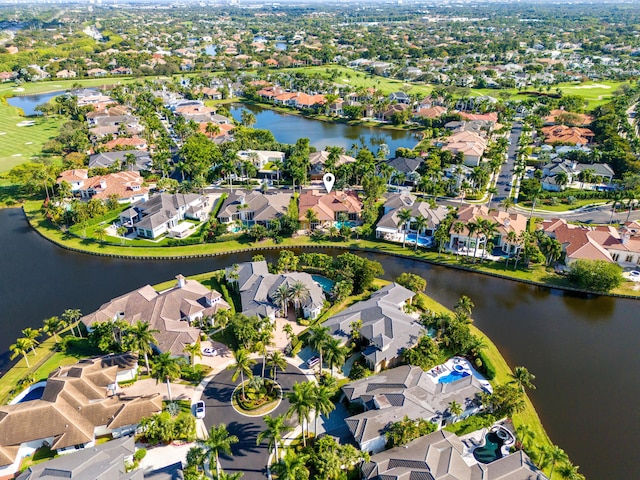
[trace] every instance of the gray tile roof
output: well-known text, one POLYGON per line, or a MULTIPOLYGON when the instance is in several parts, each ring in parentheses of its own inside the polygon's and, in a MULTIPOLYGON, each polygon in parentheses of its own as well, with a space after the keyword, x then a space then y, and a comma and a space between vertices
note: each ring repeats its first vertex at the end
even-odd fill
POLYGON ((16 478, 19 480, 58 480, 62 478, 73 480, 143 480, 143 473, 140 469, 127 473, 125 467, 125 460, 133 455, 135 448, 133 437, 123 437, 100 445, 88 448, 50 460, 46 462, 31 466, 16 478))
POLYGON ((406 174, 414 173, 422 163, 422 158, 416 158, 414 159, 402 157, 398 157, 389 160, 385 162, 395 169, 406 174))
POLYGON ((141 219, 133 224, 137 227, 152 230, 165 223, 177 216, 181 207, 192 206, 189 204, 195 204, 197 208, 205 202, 205 197, 197 194, 169 194, 164 193, 152 196, 149 200, 136 204, 133 208, 141 219))
MULTIPOLYGON (((447 208, 443 206, 439 206, 434 209, 430 208, 429 203, 425 202, 416 202, 409 206, 402 206, 386 213, 380 220, 376 226, 391 229, 399 229, 399 221, 398 214, 401 208, 406 208, 410 210, 414 219, 422 215, 428 222, 426 229, 435 229, 446 216, 448 212, 447 208)), ((398 203, 397 201, 392 203, 398 203)))
POLYGON ((224 218, 230 218, 235 214, 239 213, 238 207, 244 203, 247 207, 246 212, 253 212, 253 221, 259 221, 266 222, 283 216, 287 213, 288 207, 292 197, 292 193, 277 192, 264 194, 257 191, 242 191, 238 190, 231 193, 224 201, 217 216, 219 219, 224 218))
POLYGON ((358 320, 362 321, 361 335, 369 341, 370 345, 363 353, 366 359, 373 365, 377 365, 386 360, 388 362, 399 357, 403 349, 413 347, 423 333, 423 327, 413 318, 404 312, 400 307, 405 301, 413 297, 414 293, 396 283, 392 283, 373 293, 369 299, 356 303, 325 321, 323 325, 329 327, 332 335, 346 341, 351 333, 350 323, 358 320))
POLYGON ((89 168, 94 168, 101 167, 108 168, 116 162, 124 162, 126 154, 133 154, 136 158, 136 162, 133 168, 135 171, 148 170, 152 167, 152 160, 148 152, 134 149, 132 150, 128 150, 107 152, 91 155, 89 162, 89 168))

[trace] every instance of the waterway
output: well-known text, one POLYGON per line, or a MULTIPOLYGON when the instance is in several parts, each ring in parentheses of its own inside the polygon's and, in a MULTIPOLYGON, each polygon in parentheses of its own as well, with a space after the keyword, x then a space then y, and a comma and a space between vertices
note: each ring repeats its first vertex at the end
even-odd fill
MULTIPOLYGON (((446 306, 452 307, 461 294, 468 295, 476 305, 473 315, 475 322, 497 345, 511 366, 523 365, 536 375, 536 388, 530 395, 552 440, 566 450, 588 479, 625 479, 638 478, 633 460, 640 424, 636 402, 640 397, 640 356, 637 351, 640 326, 637 301, 604 297, 583 297, 563 292, 377 254, 365 255, 383 263, 386 278, 391 279, 406 271, 419 274, 428 280, 427 293, 446 306)), ((44 318, 62 313, 66 308, 78 308, 87 314, 110 299, 147 284, 155 284, 172 278, 179 273, 190 275, 222 268, 231 263, 249 260, 255 252, 200 259, 165 261, 142 261, 97 257, 65 251, 43 239, 29 227, 22 212, 17 209, 0 210, 0 353, 0 370, 6 369, 9 363, 7 349, 25 327, 40 327, 44 318)), ((265 257, 272 259, 278 254, 267 250, 265 257)), ((325 249, 326 253, 338 255, 340 250, 325 249)))
POLYGON ((31 95, 17 96, 7 98, 8 104, 12 106, 17 107, 23 110, 25 116, 29 116, 40 115, 35 109, 36 106, 49 102, 53 98, 61 94, 58 92, 48 92, 50 93, 35 94, 31 95))
POLYGON ((342 123, 327 122, 278 112, 257 106, 244 104, 232 104, 230 110, 231 115, 240 122, 242 110, 249 110, 256 116, 256 122, 254 128, 271 130, 278 142, 292 144, 302 137, 310 138, 310 144, 320 150, 328 146, 338 146, 348 150, 356 145, 360 148, 366 145, 373 153, 377 152, 381 144, 387 144, 391 157, 395 156, 396 149, 401 147, 412 148, 416 146, 419 140, 414 133, 400 130, 391 130, 372 127, 352 126, 342 123))

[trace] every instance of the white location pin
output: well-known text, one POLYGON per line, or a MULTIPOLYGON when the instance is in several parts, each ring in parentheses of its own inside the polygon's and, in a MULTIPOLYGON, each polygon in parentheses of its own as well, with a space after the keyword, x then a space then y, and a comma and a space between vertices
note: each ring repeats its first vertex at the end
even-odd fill
POLYGON ((323 181, 328 194, 329 193, 330 193, 334 185, 335 181, 335 176, 331 173, 326 173, 323 177, 323 181))

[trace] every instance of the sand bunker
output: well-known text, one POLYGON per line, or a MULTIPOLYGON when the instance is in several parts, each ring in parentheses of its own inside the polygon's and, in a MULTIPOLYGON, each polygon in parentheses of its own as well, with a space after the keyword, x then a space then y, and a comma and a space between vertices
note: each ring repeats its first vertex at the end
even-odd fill
POLYGON ((21 154, 13 154, 12 157, 20 157, 23 155, 21 154))
POLYGON ((578 89, 594 89, 598 88, 605 89, 611 89, 611 86, 609 86, 601 84, 595 84, 591 85, 582 85, 573 87, 571 88, 578 89))
POLYGON ((33 144, 33 142, 25 142, 25 145, 29 145, 33 144))
POLYGON ((17 127, 33 126, 35 123, 35 121, 22 121, 16 124, 17 127))
POLYGON ((19 87, 12 90, 15 92, 23 92, 26 90, 23 88, 19 87))
POLYGON ((8 133, 4 132, 0 132, 0 135, 5 135, 8 133))

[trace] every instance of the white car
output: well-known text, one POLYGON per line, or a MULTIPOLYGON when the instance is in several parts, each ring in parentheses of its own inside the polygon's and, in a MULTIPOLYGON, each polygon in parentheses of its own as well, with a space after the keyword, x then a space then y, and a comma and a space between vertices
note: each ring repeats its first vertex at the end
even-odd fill
POLYGON ((312 368, 319 364, 320 360, 321 359, 317 356, 313 356, 313 357, 306 361, 308 368, 312 368))
POLYGON ((196 418, 201 419, 205 418, 205 404, 203 401, 199 401, 194 404, 194 409, 196 418))
POLYGON ((202 350, 202 351, 205 356, 209 356, 212 357, 217 355, 217 350, 211 347, 207 347, 202 350))

